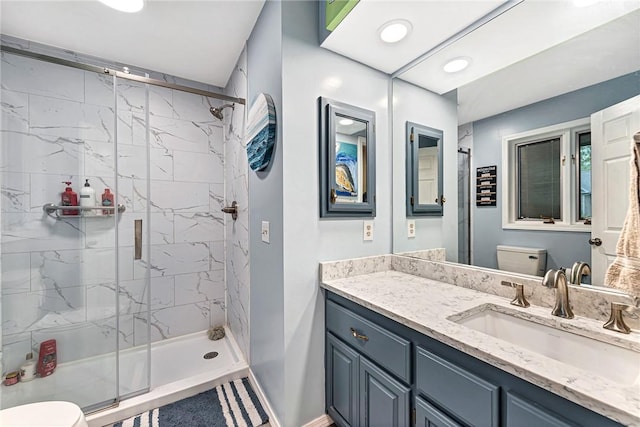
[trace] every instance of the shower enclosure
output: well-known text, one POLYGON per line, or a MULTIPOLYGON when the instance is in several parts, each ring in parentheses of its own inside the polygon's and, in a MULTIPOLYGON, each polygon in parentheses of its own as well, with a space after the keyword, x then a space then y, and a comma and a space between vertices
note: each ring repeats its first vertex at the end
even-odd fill
POLYGON ((224 324, 224 219, 220 210, 224 201, 224 155, 221 123, 208 110, 218 105, 201 90, 186 92, 176 85, 157 86, 135 76, 55 58, 30 54, 2 45, 2 121, 0 147, 1 220, 0 251, 2 333, 0 342, 2 375, 19 369, 30 351, 37 362, 41 342, 56 339, 58 368, 51 376, 0 388, 0 409, 42 400, 69 400, 89 412, 115 404, 121 399, 147 391, 150 387, 150 343, 206 329, 213 324, 224 324), (87 179, 96 196, 98 208, 63 209, 61 195, 69 181, 74 192, 79 193, 87 179), (119 208, 102 208, 102 196, 108 188, 119 208))
POLYGON ((471 176, 470 172, 471 164, 471 148, 466 149, 458 148, 458 252, 458 263, 471 264, 471 231, 470 227, 471 223, 471 176))

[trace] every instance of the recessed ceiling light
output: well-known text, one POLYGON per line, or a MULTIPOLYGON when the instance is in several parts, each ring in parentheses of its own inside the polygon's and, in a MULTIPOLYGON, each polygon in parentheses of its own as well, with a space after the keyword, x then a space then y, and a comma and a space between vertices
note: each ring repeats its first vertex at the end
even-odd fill
POLYGON ((469 58, 459 57, 460 58, 455 58, 449 61, 445 64, 443 68, 445 72, 449 73, 453 73, 461 71, 467 68, 471 62, 469 58))
POLYGON ((131 13, 138 12, 143 8, 144 4, 144 0, 98 0, 102 3, 110 7, 119 11, 131 13))
POLYGON ((399 41, 403 39, 408 35, 412 28, 411 22, 401 19, 396 19, 398 20, 393 20, 386 23, 379 29, 379 35, 381 39, 385 42, 390 43, 394 43, 399 41))
POLYGON ((352 125, 354 122, 353 120, 346 118, 342 118, 344 119, 339 120, 339 124, 346 126, 352 125))

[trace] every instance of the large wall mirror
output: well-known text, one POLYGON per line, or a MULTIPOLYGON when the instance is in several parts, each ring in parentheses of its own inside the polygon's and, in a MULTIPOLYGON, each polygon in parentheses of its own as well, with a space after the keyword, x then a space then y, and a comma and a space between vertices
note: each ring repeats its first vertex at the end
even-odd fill
POLYGON ((375 217, 375 112, 322 97, 319 99, 320 115, 320 217, 375 217))
MULTIPOLYGON (((394 156, 393 187, 395 203, 397 193, 404 195, 409 191, 404 182, 408 169, 396 170, 401 164, 395 158, 405 159, 409 149, 400 128, 406 133, 407 119, 441 129, 448 126, 447 117, 438 117, 447 102, 455 104, 456 138, 445 135, 442 146, 444 159, 443 194, 448 198, 443 218, 416 218, 394 205, 393 249, 396 254, 442 247, 446 248, 448 262, 457 262, 495 269, 499 268, 497 247, 502 245, 546 250, 545 269, 565 267, 570 269, 576 262, 588 262, 592 267, 593 275, 583 277, 583 282, 602 286, 607 264, 615 257, 616 230, 620 229, 626 211, 629 185, 628 162, 630 152, 606 166, 607 158, 597 157, 609 138, 618 138, 625 147, 630 147, 632 133, 640 128, 640 98, 633 98, 640 94, 640 12, 635 8, 607 21, 582 30, 573 37, 495 71, 467 81, 459 77, 440 77, 439 87, 431 86, 428 77, 450 57, 468 57, 471 69, 499 47, 518 50, 518 44, 509 45, 508 40, 480 43, 474 39, 492 34, 500 35, 499 26, 511 22, 507 16, 528 5, 525 1, 485 25, 487 29, 474 31, 395 76, 393 83, 394 108, 393 112, 394 156), (531 228, 504 226, 502 209, 511 201, 502 189, 505 177, 502 140, 510 136, 530 133, 573 122, 587 123, 573 145, 566 143, 567 150, 557 153, 557 174, 563 184, 557 215, 537 213, 528 222, 531 228), (483 168, 495 171, 495 203, 476 204, 478 182, 476 175, 483 168), (606 123, 612 111, 624 104, 624 118, 606 123), (415 221, 416 237, 407 236, 407 221, 415 221), (409 93, 423 92, 415 102, 406 101, 409 93), (619 132, 616 137, 607 134, 614 126, 619 132), (590 245, 601 240, 601 246, 590 245), (447 174, 452 168, 457 175, 447 174)), ((566 14, 565 24, 573 25, 572 17, 584 19, 582 11, 566 14)), ((522 201, 524 195, 516 194, 515 201, 522 201)), ((514 36, 514 43, 523 43, 514 36)), ((553 192, 546 192, 549 200, 553 192)))
POLYGON ((407 211, 407 216, 443 216, 443 205, 446 200, 443 194, 443 157, 442 153, 443 131, 407 121, 406 126, 406 155, 407 161, 406 165, 407 179, 406 185, 407 193, 406 201, 407 211))
MULTIPOLYGON (((393 149, 392 167, 393 251, 399 253, 445 247, 447 262, 460 262, 493 269, 498 268, 498 245, 546 250, 545 269, 570 267, 577 261, 593 265, 592 284, 602 284, 595 271, 602 272, 615 256, 615 243, 625 215, 629 184, 628 163, 632 132, 640 128, 640 101, 633 101, 640 93, 640 3, 634 0, 605 0, 592 2, 512 0, 465 2, 454 0, 446 2, 359 2, 322 43, 323 47, 366 64, 392 77, 389 101, 393 149), (551 168, 560 178, 562 187, 552 191, 541 190, 533 173, 530 189, 541 194, 560 194, 544 213, 537 207, 525 215, 512 215, 514 222, 530 224, 532 230, 503 225, 503 205, 510 203, 502 188, 508 172, 503 168, 502 139, 530 133, 581 120, 588 122, 588 131, 562 139, 557 167, 551 168), (407 121, 442 130, 442 192, 447 202, 442 216, 413 216, 407 212, 407 121), (405 39, 382 43, 380 32, 391 16, 408 21, 405 39), (596 159, 601 147, 615 141, 628 149, 618 159, 596 159), (486 183, 481 202, 477 203, 477 173, 495 177, 486 183)), ((521 193, 512 198, 515 204, 526 197, 521 193)))

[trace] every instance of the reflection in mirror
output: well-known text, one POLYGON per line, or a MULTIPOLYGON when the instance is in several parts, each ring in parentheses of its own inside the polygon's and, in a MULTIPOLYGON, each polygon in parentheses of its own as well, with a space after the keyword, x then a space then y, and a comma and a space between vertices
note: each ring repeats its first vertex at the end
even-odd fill
POLYGON ((371 111, 321 97, 319 99, 320 107, 320 217, 375 217, 375 114, 371 111))
POLYGON ((366 136, 367 126, 365 122, 336 113, 335 150, 335 181, 336 203, 362 203, 367 201, 366 186, 366 173, 367 165, 365 160, 367 151, 367 140, 366 136))
POLYGON ((407 185, 407 216, 442 216, 444 201, 442 179, 442 146, 443 132, 439 130, 407 121, 406 125, 407 143, 406 151, 407 155, 407 185))
MULTIPOLYGON (((616 128, 623 148, 630 147, 632 134, 640 125, 640 101, 632 102, 640 93, 640 10, 634 10, 513 64, 460 86, 442 97, 457 97, 458 147, 461 151, 458 164, 445 152, 445 169, 460 167, 457 210, 448 209, 442 218, 457 215, 458 230, 447 229, 443 222, 441 244, 435 239, 417 248, 406 234, 406 217, 394 214, 394 253, 446 246, 448 262, 468 262, 476 266, 499 269, 497 251, 499 245, 547 250, 546 269, 566 268, 569 273, 576 262, 589 264, 590 275, 585 268, 573 277, 583 283, 604 284, 602 276, 609 262, 615 257, 616 230, 620 229, 626 210, 629 184, 628 163, 630 152, 620 151, 622 157, 607 159, 602 147, 609 145, 607 131, 616 128), (570 138, 555 159, 564 176, 560 192, 572 191, 562 201, 557 212, 528 214, 535 229, 503 228, 503 205, 509 201, 502 189, 504 178, 502 141, 504 137, 541 129, 581 119, 586 120, 589 126, 570 138), (497 167, 496 206, 477 206, 476 201, 477 170, 484 167, 497 167), (540 215, 556 218, 546 224, 540 215), (559 222, 563 214, 567 219, 559 222)), ((448 52, 474 57, 471 67, 491 55, 492 44, 485 41, 484 46, 470 53, 458 52, 465 45, 455 42, 441 51, 445 57, 448 52)), ((405 141, 398 139, 394 129, 394 155, 404 155, 405 141)), ((394 127, 410 115, 397 109, 394 102, 394 127)), ((407 87, 402 74, 393 83, 395 100, 397 88, 407 87)), ((394 171, 394 191, 406 192, 394 171)), ((472 32, 462 39, 474 38, 478 32, 472 32)), ((518 194, 514 202, 523 201, 524 194, 518 194)), ((416 85, 414 91, 428 91, 416 85)), ((435 109, 430 105, 423 105, 423 109, 435 109)), ((497 25, 498 19, 485 25, 497 25)), ((419 237, 422 228, 415 226, 419 237)), ((445 188, 450 189, 445 178, 445 188)), ((504 18, 512 12, 503 13, 504 18)))

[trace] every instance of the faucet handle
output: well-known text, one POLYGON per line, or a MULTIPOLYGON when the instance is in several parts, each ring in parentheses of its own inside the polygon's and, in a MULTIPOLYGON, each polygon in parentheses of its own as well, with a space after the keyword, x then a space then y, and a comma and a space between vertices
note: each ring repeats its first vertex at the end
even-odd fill
POLYGON ((501 285, 506 286, 512 287, 516 289, 516 295, 510 304, 521 307, 526 308, 530 306, 530 303, 526 299, 524 293, 524 285, 522 284, 514 283, 506 281, 501 281, 501 285))
POLYGON ((631 310, 633 307, 629 305, 621 303, 611 302, 611 312, 609 320, 603 325, 603 328, 617 332, 627 334, 629 334, 631 330, 624 321, 623 315, 623 311, 631 310))

